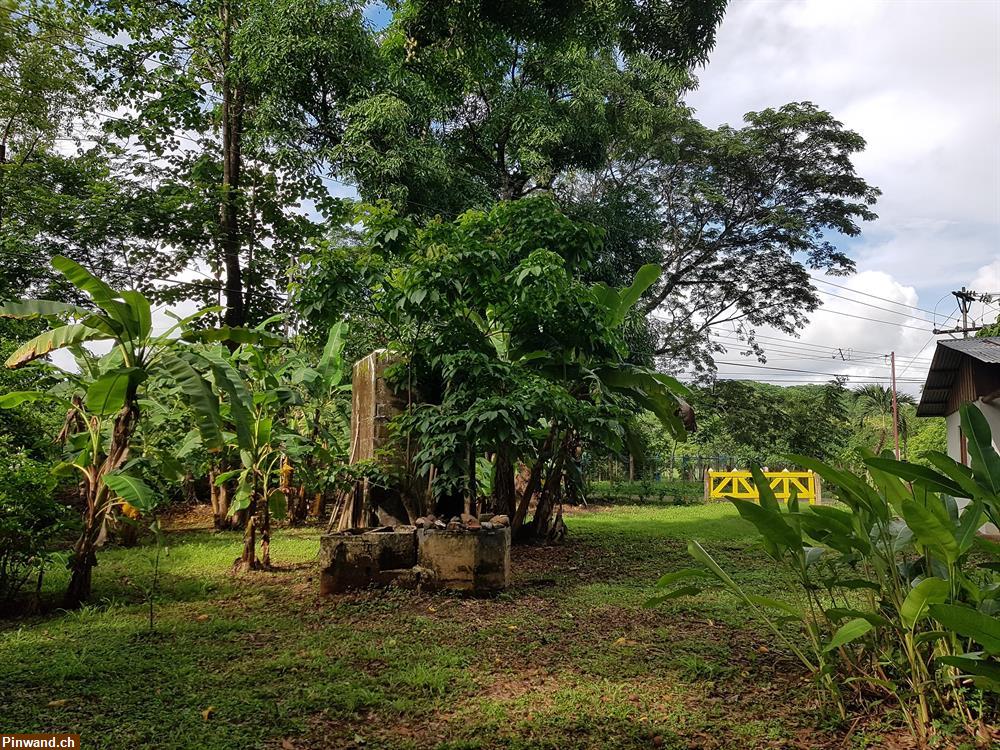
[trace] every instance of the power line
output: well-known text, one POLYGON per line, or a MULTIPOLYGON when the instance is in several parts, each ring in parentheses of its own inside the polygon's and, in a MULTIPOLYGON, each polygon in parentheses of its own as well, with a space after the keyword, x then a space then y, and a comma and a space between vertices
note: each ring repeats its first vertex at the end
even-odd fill
MULTIPOLYGON (((909 313, 897 310, 893 310, 889 308, 858 300, 831 292, 818 289, 818 294, 825 295, 852 302, 854 304, 861 305, 882 311, 889 312, 893 314, 904 315, 911 319, 918 319, 923 321, 923 318, 918 318, 909 313)), ((928 323, 933 321, 924 321, 928 323)))
POLYGON ((820 307, 815 312, 823 312, 840 315, 846 317, 863 320, 869 322, 890 325, 897 327, 904 328, 926 332, 931 332, 931 329, 922 327, 914 326, 902 323, 871 318, 831 309, 824 307, 820 307))
MULTIPOLYGON (((938 314, 933 311, 906 303, 896 301, 846 286, 829 281, 825 278, 810 274, 810 278, 821 283, 823 283, 861 295, 882 301, 927 313, 933 316, 938 314)), ((859 301, 855 301, 861 304, 866 304, 859 301)), ((828 292, 823 292, 827 294, 833 294, 828 292)))
MULTIPOLYGON (((745 367, 755 369, 773 370, 783 372, 804 373, 818 375, 828 375, 834 377, 845 375, 843 373, 824 371, 818 371, 794 368, 772 367, 766 365, 726 361, 717 361, 717 364, 730 366, 745 367)), ((862 377, 872 377, 866 375, 862 377)))
MULTIPOLYGON (((769 337, 769 339, 779 343, 764 343, 765 352, 770 351, 777 351, 778 353, 798 355, 804 357, 813 357, 818 359, 829 360, 839 359, 854 362, 867 360, 882 359, 889 356, 888 352, 882 353, 855 349, 849 346, 831 347, 827 350, 814 348, 822 345, 801 345, 794 339, 783 340, 769 337), (864 356, 854 356, 859 353, 864 356), (847 356, 843 356, 846 352, 847 356)), ((711 332, 711 337, 718 339, 723 345, 734 344, 747 344, 747 342, 737 338, 724 336, 721 332, 711 332)))

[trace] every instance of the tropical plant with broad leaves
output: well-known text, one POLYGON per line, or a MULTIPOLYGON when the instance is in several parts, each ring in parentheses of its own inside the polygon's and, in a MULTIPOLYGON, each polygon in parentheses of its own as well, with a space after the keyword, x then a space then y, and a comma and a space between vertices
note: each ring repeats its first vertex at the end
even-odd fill
POLYGON ((785 506, 778 501, 759 468, 752 471, 760 502, 731 499, 741 516, 756 527, 764 550, 800 594, 796 599, 777 600, 757 595, 728 574, 696 540, 689 541, 688 551, 702 566, 668 573, 656 584, 660 592, 647 602, 652 606, 680 596, 696 595, 707 587, 719 587, 739 598, 814 675, 843 718, 851 701, 889 700, 899 707, 918 742, 926 743, 936 721, 948 716, 974 733, 977 721, 996 719, 996 702, 976 700, 975 689, 1000 694, 1000 547, 977 533, 987 519, 996 519, 1000 464, 985 417, 972 405, 962 406, 962 426, 973 458, 970 469, 941 454, 931 458, 937 470, 866 453, 867 476, 859 476, 805 456, 789 456, 791 460, 820 474, 844 506, 801 506, 793 495, 785 506), (971 498, 963 508, 955 497, 971 498))
POLYGON ((231 353, 220 345, 185 354, 186 361, 211 384, 211 395, 215 402, 222 437, 238 454, 239 467, 219 473, 214 480, 216 486, 234 481, 236 488, 227 513, 244 518, 244 548, 235 565, 236 569, 245 571, 270 568, 271 518, 283 519, 286 515, 288 499, 281 485, 280 470, 286 455, 284 445, 296 436, 286 428, 283 418, 289 407, 301 404, 300 395, 286 384, 285 376, 289 363, 271 360, 265 348, 247 342, 231 353), (260 537, 260 556, 256 555, 258 532, 260 537))
POLYGON ((336 483, 338 471, 347 458, 350 417, 350 367, 343 357, 348 331, 348 323, 341 321, 330 327, 321 354, 316 361, 304 351, 289 352, 284 369, 289 386, 300 394, 301 402, 293 407, 289 420, 295 432, 286 439, 284 449, 287 458, 286 471, 290 473, 286 482, 290 489, 295 477, 297 485, 288 501, 290 522, 295 525, 304 522, 309 512, 309 496, 317 498, 312 507, 314 515, 321 516, 323 512, 323 500, 330 485, 336 483))
POLYGON ((164 333, 154 333, 150 300, 135 290, 115 290, 74 261, 57 255, 51 265, 89 299, 89 306, 42 300, 25 300, 0 306, 0 316, 27 319, 45 319, 50 328, 21 345, 6 361, 7 368, 20 367, 39 360, 57 349, 73 349, 89 364, 71 382, 70 394, 50 391, 20 391, 0 395, 0 407, 6 408, 33 401, 53 401, 67 412, 62 436, 75 452, 65 465, 79 476, 84 503, 83 528, 69 558, 71 576, 65 599, 66 606, 77 606, 89 597, 97 549, 103 542, 109 515, 126 502, 137 508, 152 501, 152 491, 146 483, 126 471, 131 445, 140 417, 141 404, 153 384, 166 381, 177 385, 194 411, 204 445, 216 451, 224 444, 218 409, 210 384, 191 364, 192 345, 201 342, 274 340, 266 333, 234 328, 193 330, 192 322, 219 309, 209 308, 174 322, 164 333), (98 359, 85 355, 84 346, 100 342, 110 343, 111 351, 98 359))

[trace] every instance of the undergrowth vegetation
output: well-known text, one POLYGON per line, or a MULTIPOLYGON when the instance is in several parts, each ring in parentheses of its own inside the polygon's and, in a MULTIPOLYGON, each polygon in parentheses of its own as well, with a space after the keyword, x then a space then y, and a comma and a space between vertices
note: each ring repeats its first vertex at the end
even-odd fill
POLYGON ((773 634, 776 643, 792 651, 813 676, 839 718, 846 719, 872 700, 896 706, 919 744, 925 747, 942 719, 958 723, 971 738, 998 719, 997 700, 1000 691, 1000 577, 997 572, 1000 546, 977 534, 985 522, 1000 522, 1000 457, 994 449, 988 421, 977 408, 966 404, 961 410, 962 429, 969 447, 971 469, 940 453, 928 455, 934 469, 867 454, 867 474, 856 475, 808 457, 793 457, 797 463, 815 470, 830 484, 845 507, 801 506, 793 495, 783 509, 759 467, 751 469, 761 502, 731 499, 739 514, 756 527, 764 550, 777 566, 776 572, 789 583, 789 594, 778 598, 762 597, 744 589, 696 539, 689 542, 688 552, 702 567, 668 571, 656 585, 666 592, 648 601, 649 605, 702 592, 706 586, 721 588, 736 597, 773 634), (964 496, 972 498, 962 509, 954 498, 964 496))

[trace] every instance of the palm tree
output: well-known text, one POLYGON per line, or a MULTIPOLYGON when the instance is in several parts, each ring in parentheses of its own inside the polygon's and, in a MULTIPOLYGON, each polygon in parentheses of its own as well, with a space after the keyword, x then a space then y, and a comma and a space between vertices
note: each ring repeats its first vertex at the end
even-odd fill
MULTIPOLYGON (((879 437, 875 453, 881 453, 887 441, 892 420, 893 408, 893 392, 891 388, 876 383, 862 386, 854 391, 854 395, 857 412, 856 417, 860 425, 873 421, 879 422, 879 437)), ((909 425, 901 408, 897 408, 897 426, 901 439, 905 441, 909 425)), ((912 395, 896 391, 897 406, 908 405, 915 405, 915 400, 912 395)))

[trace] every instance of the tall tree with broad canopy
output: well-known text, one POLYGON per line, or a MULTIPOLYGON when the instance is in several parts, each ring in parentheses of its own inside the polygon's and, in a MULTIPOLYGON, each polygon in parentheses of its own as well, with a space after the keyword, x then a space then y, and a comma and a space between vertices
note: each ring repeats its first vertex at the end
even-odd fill
MULTIPOLYGON (((132 271, 131 283, 167 302, 191 298, 204 304, 225 303, 224 322, 232 327, 261 321, 280 309, 286 271, 303 248, 320 235, 323 221, 343 217, 342 205, 322 184, 317 153, 290 114, 310 101, 334 118, 352 87, 368 80, 365 63, 372 45, 361 18, 361 3, 300 0, 281 2, 193 0, 167 3, 127 2, 79 3, 79 15, 87 25, 76 49, 92 80, 91 101, 100 114, 93 118, 109 143, 106 150, 128 160, 128 169, 116 173, 119 189, 128 193, 128 224, 108 233, 130 239, 123 267, 132 271), (194 267, 202 277, 156 291, 160 280, 194 267)), ((60 33, 61 22, 33 13, 27 18, 44 34, 60 33)))
POLYGON ((645 141, 624 143, 600 171, 565 181, 564 199, 585 217, 607 227, 612 255, 605 259, 609 275, 638 262, 660 262, 665 272, 644 304, 659 339, 654 352, 674 366, 710 367, 713 349, 706 332, 724 324, 739 332, 753 351, 762 351, 752 334, 756 327, 767 326, 790 334, 801 328, 820 303, 810 270, 841 275, 853 272, 854 262, 831 242, 832 235, 857 236, 862 222, 877 218, 871 208, 880 192, 857 175, 851 158, 865 147, 863 138, 811 103, 803 102, 746 114, 746 126, 709 129, 690 119, 675 133, 652 132, 645 141))
POLYGON ((608 1, 595 3, 512 0, 503 2, 416 0, 395 4, 391 23, 379 39, 381 68, 369 95, 357 98, 344 112, 346 119, 318 117, 318 133, 332 142, 332 160, 356 183, 363 199, 388 199, 409 213, 429 215, 439 212, 454 215, 469 207, 513 199, 548 189, 567 170, 597 168, 606 158, 613 142, 635 127, 647 127, 672 116, 680 92, 693 83, 687 68, 706 60, 725 7, 725 0, 680 0, 658 3, 608 1))

